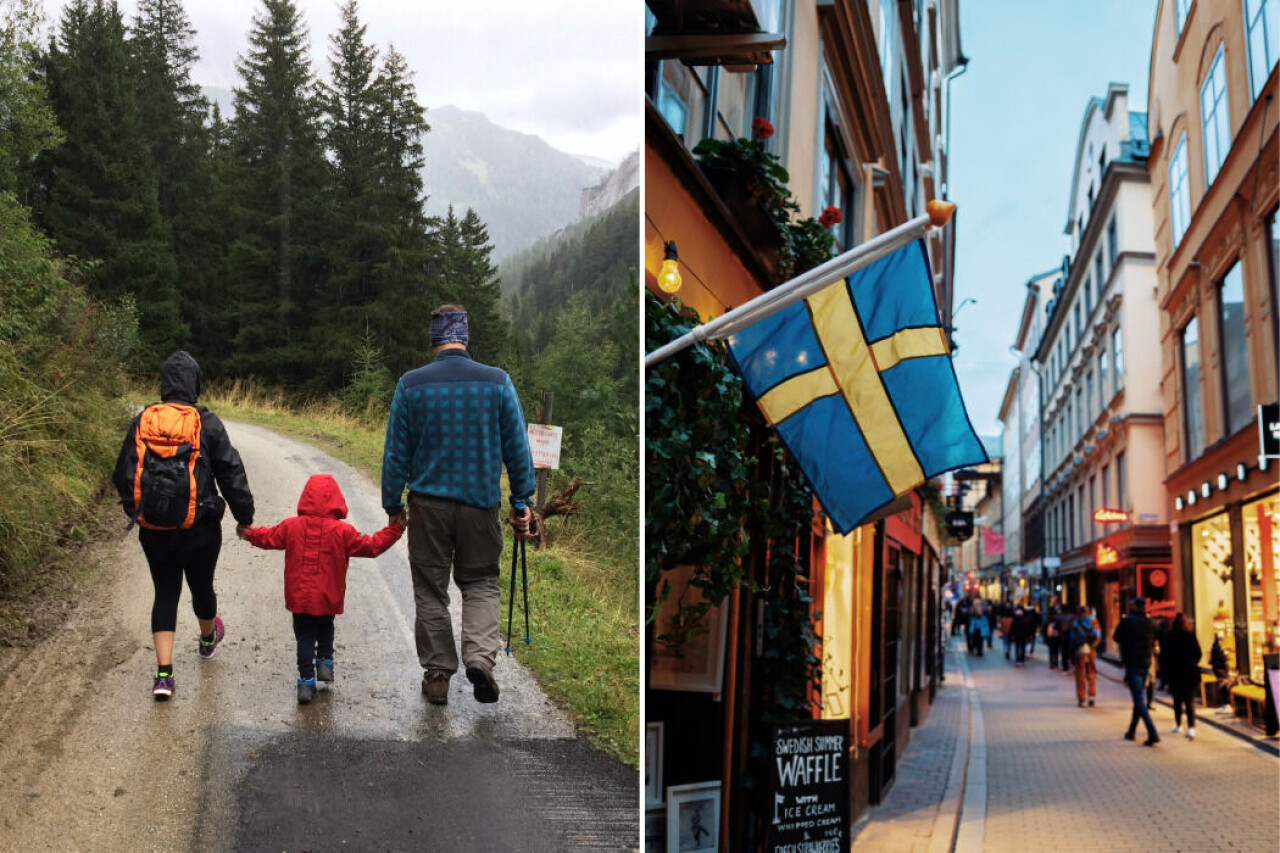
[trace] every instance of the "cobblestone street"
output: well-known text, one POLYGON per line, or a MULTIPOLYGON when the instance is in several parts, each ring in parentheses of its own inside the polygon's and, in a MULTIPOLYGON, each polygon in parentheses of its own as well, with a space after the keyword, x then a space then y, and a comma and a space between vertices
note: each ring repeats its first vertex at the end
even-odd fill
POLYGON ((1144 747, 1141 723, 1136 743, 1123 740, 1131 705, 1115 666, 1100 661, 1097 707, 1077 708, 1072 676, 1048 670, 1044 649, 1021 671, 1005 660, 998 644, 981 660, 948 653, 948 679, 925 723, 916 731, 899 767, 897 783, 884 804, 872 810, 855 838, 856 849, 936 851, 954 849, 1029 853, 1064 849, 1201 851, 1226 850, 1274 851, 1280 848, 1280 759, 1205 722, 1198 725, 1194 742, 1173 733, 1173 711, 1157 702, 1152 713, 1162 740, 1155 748, 1144 747), (953 766, 953 756, 964 766, 963 810, 956 825, 960 766, 953 766))

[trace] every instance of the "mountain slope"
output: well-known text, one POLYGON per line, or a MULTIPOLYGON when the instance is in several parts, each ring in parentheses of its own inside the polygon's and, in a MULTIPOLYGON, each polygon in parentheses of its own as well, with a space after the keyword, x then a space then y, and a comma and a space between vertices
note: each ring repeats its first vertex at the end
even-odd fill
POLYGON ((495 259, 502 259, 577 219, 582 191, 597 184, 606 171, 577 157, 557 150, 538 137, 499 127, 482 114, 446 106, 429 109, 427 117, 432 129, 423 139, 426 163, 424 177, 428 195, 427 210, 430 215, 442 215, 450 204, 460 211, 472 207, 486 223, 495 248, 495 259))

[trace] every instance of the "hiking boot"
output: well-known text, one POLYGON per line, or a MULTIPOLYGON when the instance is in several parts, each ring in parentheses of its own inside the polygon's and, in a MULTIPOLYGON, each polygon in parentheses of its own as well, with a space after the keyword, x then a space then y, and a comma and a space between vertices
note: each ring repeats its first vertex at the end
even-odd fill
POLYGON ((214 617, 214 630, 212 636, 208 639, 201 637, 199 643, 199 654, 201 658, 208 659, 213 656, 225 636, 225 630, 224 625, 220 617, 214 617))
POLYGON ((153 685, 153 696, 156 701, 167 701, 173 694, 175 690, 175 681, 172 674, 166 675, 162 675, 157 671, 153 685))
POLYGON ((315 660, 316 676, 316 681, 330 683, 334 681, 333 662, 333 658, 319 658, 315 660))
POLYGON ((450 674, 438 671, 430 671, 423 674, 422 691, 431 705, 447 705, 450 674))
POLYGON ((466 675, 468 679, 474 686, 474 698, 481 703, 496 703, 499 698, 499 688, 492 674, 491 667, 485 662, 479 661, 466 664, 466 675))
POLYGON ((297 698, 298 704, 302 705, 309 704, 317 694, 316 678, 302 679, 300 676, 297 680, 297 698))

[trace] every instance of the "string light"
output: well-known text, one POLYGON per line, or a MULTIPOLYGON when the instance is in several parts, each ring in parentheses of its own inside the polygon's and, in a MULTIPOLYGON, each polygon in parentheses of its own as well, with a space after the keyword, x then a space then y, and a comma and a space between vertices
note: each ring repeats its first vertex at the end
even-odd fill
POLYGON ((682 283, 682 278, 679 271, 678 258, 678 250, 674 241, 666 241, 664 248, 664 258, 661 269, 657 277, 658 285, 664 292, 675 293, 680 290, 682 283))

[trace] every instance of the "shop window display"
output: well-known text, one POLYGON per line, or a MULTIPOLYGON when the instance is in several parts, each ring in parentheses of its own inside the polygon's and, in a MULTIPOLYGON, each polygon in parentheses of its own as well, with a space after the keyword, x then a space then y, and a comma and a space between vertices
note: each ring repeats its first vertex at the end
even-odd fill
POLYGON ((1273 495, 1242 506, 1245 550, 1244 563, 1249 585, 1249 609, 1248 620, 1251 679, 1260 684, 1264 675, 1262 655, 1280 651, 1280 587, 1277 582, 1276 569, 1276 557, 1280 550, 1280 496, 1273 495))
POLYGON ((1235 637, 1233 623, 1233 574, 1229 514, 1222 513, 1194 525, 1192 531, 1193 582, 1195 593, 1195 612, 1194 629, 1202 649, 1211 649, 1216 634, 1231 664, 1235 662, 1235 637))

